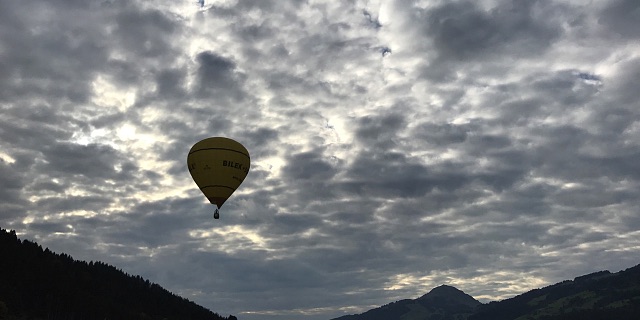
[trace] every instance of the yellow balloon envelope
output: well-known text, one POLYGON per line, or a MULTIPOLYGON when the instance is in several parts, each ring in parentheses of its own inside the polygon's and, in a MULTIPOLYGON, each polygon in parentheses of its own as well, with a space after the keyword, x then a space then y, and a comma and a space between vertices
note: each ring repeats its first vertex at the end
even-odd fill
POLYGON ((210 202, 220 208, 224 203, 240 185, 248 174, 250 166, 250 157, 247 149, 241 144, 231 139, 222 137, 212 137, 197 142, 190 150, 187 159, 188 168, 191 175, 195 182, 210 202))

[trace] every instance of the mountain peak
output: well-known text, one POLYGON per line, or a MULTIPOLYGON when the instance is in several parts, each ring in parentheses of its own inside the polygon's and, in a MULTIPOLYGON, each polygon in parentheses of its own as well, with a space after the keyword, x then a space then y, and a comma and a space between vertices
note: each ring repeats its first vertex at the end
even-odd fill
POLYGON ((377 320, 400 319, 414 320, 417 319, 425 320, 438 319, 465 319, 474 312, 477 306, 482 304, 481 303, 457 288, 446 285, 440 285, 421 297, 414 300, 410 299, 400 300, 368 311, 358 315, 349 315, 333 319, 334 320, 377 320))
POLYGON ((491 320, 529 319, 538 318, 542 315, 550 319, 640 319, 638 304, 629 301, 636 301, 640 294, 638 283, 640 276, 640 265, 615 273, 601 271, 578 277, 573 281, 564 281, 544 288, 531 290, 518 296, 497 302, 492 302, 484 305, 457 288, 447 285, 440 285, 421 297, 414 300, 408 299, 401 300, 355 315, 346 315, 332 320, 381 320, 396 319, 413 320, 458 319, 491 320))
POLYGON ((475 299, 471 296, 456 288, 445 284, 439 286, 432 289, 431 291, 416 300, 426 302, 431 301, 433 302, 450 304, 455 305, 464 305, 473 308, 481 304, 480 302, 475 299))
POLYGON ((434 296, 445 296, 458 295, 462 294, 466 295, 464 292, 452 286, 451 286, 443 284, 441 285, 436 287, 431 290, 426 294, 421 297, 422 298, 434 296))

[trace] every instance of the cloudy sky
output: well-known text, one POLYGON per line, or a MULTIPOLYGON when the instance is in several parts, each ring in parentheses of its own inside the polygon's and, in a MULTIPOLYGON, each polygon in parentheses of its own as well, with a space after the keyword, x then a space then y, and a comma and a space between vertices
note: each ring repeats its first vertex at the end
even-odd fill
POLYGON ((234 314, 242 320, 328 319, 405 298, 415 298, 442 284, 453 285, 483 301, 500 299, 604 268, 614 272, 640 264, 640 2, 634 0, 323 1, 319 0, 210 0, 201 9, 195 0, 61 0, 0 1, 0 228, 15 229, 21 237, 82 260, 100 260, 155 282, 222 315, 234 314), (245 144, 252 157, 252 169, 242 186, 222 208, 220 220, 212 220, 213 208, 192 182, 186 166, 187 152, 194 143, 209 136, 227 136, 245 144))

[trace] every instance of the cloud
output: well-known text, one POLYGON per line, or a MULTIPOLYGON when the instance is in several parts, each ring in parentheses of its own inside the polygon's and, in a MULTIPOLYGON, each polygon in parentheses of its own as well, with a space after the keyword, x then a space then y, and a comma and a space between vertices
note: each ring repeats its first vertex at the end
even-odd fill
POLYGON ((638 26, 638 19, 640 7, 636 2, 629 0, 618 0, 609 2, 602 11, 598 22, 609 28, 609 30, 620 36, 631 39, 638 37, 637 33, 633 32, 638 26))
POLYGON ((210 52, 203 52, 197 55, 197 60, 199 65, 198 70, 198 82, 197 91, 201 96, 206 97, 216 96, 219 100, 223 96, 232 94, 232 98, 238 99, 242 97, 240 92, 228 93, 235 90, 239 85, 235 82, 239 81, 240 75, 234 74, 235 64, 230 60, 210 52))
POLYGON ((505 1, 488 10, 483 9, 473 2, 464 1, 448 3, 436 8, 430 9, 424 20, 426 32, 433 40, 435 46, 443 58, 459 60, 477 59, 486 56, 504 55, 520 57, 539 54, 551 45, 561 34, 561 29, 558 22, 548 16, 543 20, 537 16, 540 11, 551 4, 547 1, 505 1))

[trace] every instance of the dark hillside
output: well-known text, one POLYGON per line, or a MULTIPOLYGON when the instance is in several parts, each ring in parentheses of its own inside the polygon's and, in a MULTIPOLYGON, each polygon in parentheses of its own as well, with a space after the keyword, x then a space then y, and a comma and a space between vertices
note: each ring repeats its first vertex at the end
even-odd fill
POLYGON ((585 319, 616 319, 620 320, 627 319, 640 319, 640 265, 615 273, 603 271, 577 277, 573 281, 568 280, 543 288, 530 291, 516 297, 497 302, 492 302, 479 308, 477 312, 467 319, 472 320, 483 320, 542 319, 546 320, 585 319))
POLYGON ((445 285, 442 285, 433 289, 428 293, 417 299, 407 299, 394 302, 378 308, 373 309, 361 314, 343 316, 332 320, 393 320, 397 319, 408 320, 460 320, 464 319, 474 311, 481 303, 457 288, 445 285))
POLYGON ((453 287, 444 285, 435 288, 425 295, 415 300, 407 299, 388 304, 356 315, 346 315, 332 320, 532 320, 640 320, 640 265, 615 273, 601 271, 577 277, 573 280, 567 280, 544 288, 532 290, 512 298, 483 305, 472 297, 453 287))
POLYGON ((66 254, 53 253, 34 242, 18 239, 14 231, 9 232, 0 228, 0 319, 157 319, 232 320, 234 316, 223 317, 188 300, 175 295, 156 284, 137 276, 129 275, 114 267, 101 262, 90 262, 78 261, 66 254))

